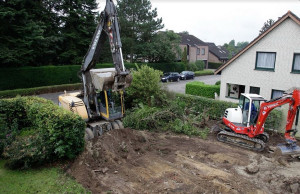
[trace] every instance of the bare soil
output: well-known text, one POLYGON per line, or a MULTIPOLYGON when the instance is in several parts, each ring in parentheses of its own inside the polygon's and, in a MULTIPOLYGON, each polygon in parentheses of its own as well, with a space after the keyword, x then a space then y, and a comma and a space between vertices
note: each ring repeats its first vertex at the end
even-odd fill
MULTIPOLYGON (((177 135, 169 133, 158 133, 125 129, 120 130, 113 130, 98 138, 88 142, 84 152, 67 168, 67 173, 72 176, 85 187, 94 193, 213 193, 300 193, 300 162, 298 159, 280 160, 271 153, 267 151, 260 153, 250 151, 219 142, 216 139, 215 134, 210 134, 207 140, 183 135, 177 135)), ((273 146, 283 139, 280 136, 272 135, 269 145, 273 146)))

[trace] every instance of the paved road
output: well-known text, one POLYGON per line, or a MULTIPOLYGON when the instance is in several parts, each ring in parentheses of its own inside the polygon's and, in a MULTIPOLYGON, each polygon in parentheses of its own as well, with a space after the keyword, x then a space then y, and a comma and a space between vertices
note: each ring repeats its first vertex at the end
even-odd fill
MULTIPOLYGON (((186 83, 193 81, 199 81, 203 82, 207 84, 213 85, 218 81, 220 80, 220 75, 206 75, 208 76, 203 76, 195 77, 194 80, 180 80, 179 82, 175 82, 163 83, 163 84, 169 91, 173 91, 177 93, 185 93, 185 87, 186 83)), ((55 103, 58 104, 58 96, 64 93, 65 92, 60 92, 56 93, 52 93, 37 95, 40 97, 45 98, 49 100, 51 100, 55 103)))
POLYGON ((174 82, 164 83, 164 84, 170 92, 171 91, 176 92, 176 93, 180 93, 184 94, 185 93, 185 89, 186 83, 193 81, 200 81, 205 83, 206 84, 213 85, 218 81, 221 79, 220 75, 206 75, 208 76, 203 76, 195 77, 194 80, 181 80, 178 82, 174 82))

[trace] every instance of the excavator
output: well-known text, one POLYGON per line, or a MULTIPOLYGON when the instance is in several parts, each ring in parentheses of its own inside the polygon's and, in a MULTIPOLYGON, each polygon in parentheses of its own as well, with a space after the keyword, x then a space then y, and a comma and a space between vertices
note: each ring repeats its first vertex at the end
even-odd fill
POLYGON ((287 120, 284 135, 286 142, 282 143, 277 146, 281 155, 295 155, 300 154, 300 148, 297 144, 295 136, 297 132, 297 128, 299 116, 300 102, 300 89, 293 89, 293 91, 281 97, 276 98, 269 101, 265 100, 262 96, 255 94, 241 94, 238 107, 236 108, 230 108, 226 109, 222 120, 226 127, 224 129, 220 129, 217 135, 218 141, 236 145, 245 148, 256 151, 262 151, 264 150, 269 139, 269 135, 264 130, 264 124, 269 114, 272 110, 285 104, 289 104, 287 120), (295 129, 291 129, 295 120, 295 129))
POLYGON ((58 97, 59 105, 65 109, 73 112, 81 116, 87 123, 87 127, 85 131, 86 139, 90 139, 103 134, 103 132, 113 129, 117 129, 124 128, 121 119, 124 115, 125 111, 124 102, 124 89, 130 86, 132 79, 130 72, 125 69, 122 52, 122 45, 120 37, 119 26, 116 8, 112 0, 106 0, 105 10, 100 13, 100 20, 95 32, 87 53, 83 60, 82 66, 79 72, 79 76, 82 80, 83 88, 81 92, 66 93, 58 97), (113 60, 114 68, 110 68, 94 69, 97 61, 99 57, 105 41, 108 37, 113 60))

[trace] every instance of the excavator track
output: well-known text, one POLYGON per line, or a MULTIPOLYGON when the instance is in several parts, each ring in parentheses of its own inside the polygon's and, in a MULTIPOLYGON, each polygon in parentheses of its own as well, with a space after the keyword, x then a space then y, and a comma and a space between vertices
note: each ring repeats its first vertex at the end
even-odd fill
POLYGON ((218 133, 217 136, 218 141, 235 145, 251 150, 256 151, 263 151, 265 147, 265 143, 261 140, 256 138, 251 138, 245 135, 237 134, 232 132, 222 131, 218 133))

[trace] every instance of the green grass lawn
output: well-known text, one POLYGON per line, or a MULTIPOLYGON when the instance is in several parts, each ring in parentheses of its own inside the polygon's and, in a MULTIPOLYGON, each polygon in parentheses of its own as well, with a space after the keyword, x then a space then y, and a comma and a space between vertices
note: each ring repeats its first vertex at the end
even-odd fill
POLYGON ((200 71, 197 71, 195 72, 195 76, 211 75, 212 75, 215 73, 211 70, 204 70, 200 71))
POLYGON ((26 170, 21 171, 15 170, 11 170, 4 168, 5 161, 0 160, 0 193, 44 193, 90 193, 74 180, 64 174, 57 168, 46 168, 26 170))

